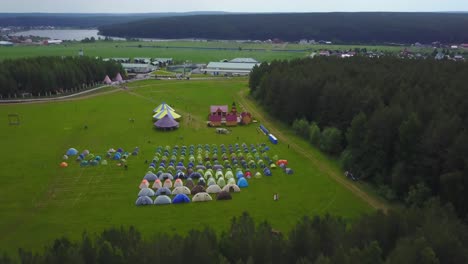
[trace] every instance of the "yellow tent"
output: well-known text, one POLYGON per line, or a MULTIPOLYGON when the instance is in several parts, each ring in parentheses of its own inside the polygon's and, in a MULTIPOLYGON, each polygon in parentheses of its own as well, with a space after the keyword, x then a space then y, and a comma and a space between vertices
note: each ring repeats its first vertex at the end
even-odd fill
POLYGON ((153 110, 154 115, 155 114, 162 111, 166 109, 169 109, 171 111, 175 111, 172 107, 168 105, 164 102, 161 104, 153 110))
POLYGON ((181 115, 180 115, 175 112, 168 109, 164 109, 163 111, 157 112, 157 113, 153 115, 153 119, 155 119, 159 120, 168 115, 174 119, 180 119, 181 117, 181 115))

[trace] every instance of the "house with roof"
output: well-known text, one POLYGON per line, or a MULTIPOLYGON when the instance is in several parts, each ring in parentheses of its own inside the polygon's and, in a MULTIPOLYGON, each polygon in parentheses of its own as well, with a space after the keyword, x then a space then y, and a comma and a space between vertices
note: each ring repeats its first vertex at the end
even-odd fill
POLYGON ((210 108, 210 115, 213 116, 217 116, 226 117, 226 116, 228 112, 228 106, 226 105, 212 105, 210 108))
POLYGON ((218 127, 222 125, 222 116, 218 115, 210 115, 209 118, 209 126, 214 127, 218 127))

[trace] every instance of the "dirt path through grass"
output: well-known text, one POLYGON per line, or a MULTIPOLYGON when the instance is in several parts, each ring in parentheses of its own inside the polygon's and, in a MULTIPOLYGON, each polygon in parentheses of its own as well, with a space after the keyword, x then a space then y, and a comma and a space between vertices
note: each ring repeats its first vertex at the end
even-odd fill
POLYGON ((239 101, 252 115, 257 117, 257 119, 261 119, 263 124, 267 127, 269 127, 271 131, 279 140, 285 144, 287 144, 292 148, 312 162, 312 164, 318 168, 327 175, 337 182, 345 187, 357 196, 362 199, 375 209, 380 210, 386 213, 388 209, 387 205, 386 205, 374 198, 369 195, 347 179, 342 175, 338 173, 331 167, 324 163, 319 160, 306 150, 297 144, 292 141, 287 137, 283 135, 280 131, 276 129, 271 120, 270 120, 259 111, 257 111, 256 107, 251 103, 247 97, 247 90, 241 90, 238 96, 239 101))

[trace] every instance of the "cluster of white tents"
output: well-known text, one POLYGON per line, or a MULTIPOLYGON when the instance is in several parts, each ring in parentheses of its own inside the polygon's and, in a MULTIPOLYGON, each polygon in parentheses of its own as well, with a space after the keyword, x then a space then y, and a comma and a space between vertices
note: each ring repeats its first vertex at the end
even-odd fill
POLYGON ((123 82, 123 79, 120 73, 117 73, 116 77, 115 77, 112 82, 111 78, 107 75, 106 75, 103 81, 103 83, 108 85, 115 84, 119 84, 123 82))

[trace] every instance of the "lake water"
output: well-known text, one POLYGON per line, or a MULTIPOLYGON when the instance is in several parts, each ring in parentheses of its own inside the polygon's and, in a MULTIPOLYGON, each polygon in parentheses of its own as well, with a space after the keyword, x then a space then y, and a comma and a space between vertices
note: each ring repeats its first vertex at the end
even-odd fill
POLYGON ((98 35, 98 30, 83 30, 67 29, 65 30, 32 30, 14 33, 13 36, 31 36, 46 37, 51 39, 70 40, 82 40, 86 38, 90 38, 93 37, 97 39, 99 37, 104 38, 98 35))

